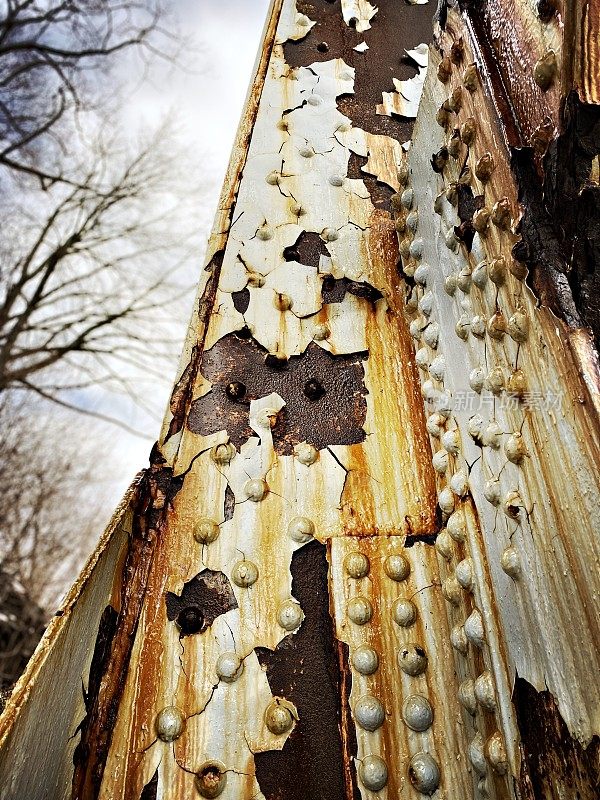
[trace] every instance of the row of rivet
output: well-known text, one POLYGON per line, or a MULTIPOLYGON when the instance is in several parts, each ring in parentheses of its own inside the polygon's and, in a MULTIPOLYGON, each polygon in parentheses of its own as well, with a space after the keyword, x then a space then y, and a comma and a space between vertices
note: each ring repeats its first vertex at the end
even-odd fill
MULTIPOLYGON (((429 753, 420 752, 411 757, 408 772, 412 785, 421 793, 431 794, 439 787, 440 773, 438 763, 429 753)), ((402 707, 402 718, 407 727, 416 732, 423 732, 429 729, 433 722, 433 710, 428 699, 420 694, 411 694, 405 700, 402 707)), ((372 695, 366 694, 358 698, 353 709, 355 721, 363 730, 374 732, 385 722, 385 710, 380 700, 372 695)), ((386 762, 378 755, 370 754, 360 760, 358 773, 361 782, 366 789, 376 792, 384 788, 388 781, 388 768, 386 762)), ((428 662, 426 653, 420 645, 410 644, 403 647, 399 654, 399 666, 406 675, 416 677, 426 670, 428 662)), ((370 645, 361 645, 352 652, 351 666, 364 677, 374 674, 379 669, 379 655, 370 645)), ((347 576, 357 581, 367 577, 370 571, 370 562, 366 554, 356 551, 346 555, 343 565, 347 576)), ((402 554, 392 554, 384 560, 383 569, 389 579, 398 582, 406 581, 410 574, 410 564, 402 554)), ((370 601, 361 596, 350 599, 347 605, 347 613, 350 620, 359 626, 371 621, 373 610, 370 601)), ((395 622, 402 627, 411 627, 416 622, 417 612, 415 605, 409 599, 399 598, 393 604, 392 615, 395 622)))

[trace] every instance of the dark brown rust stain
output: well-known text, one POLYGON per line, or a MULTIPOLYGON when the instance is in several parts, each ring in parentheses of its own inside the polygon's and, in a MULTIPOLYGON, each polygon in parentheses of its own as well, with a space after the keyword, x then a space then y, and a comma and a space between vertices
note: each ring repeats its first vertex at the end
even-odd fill
POLYGON ((594 737, 586 749, 571 737, 552 694, 548 691, 538 692, 526 681, 517 676, 513 696, 521 738, 523 757, 521 771, 518 782, 521 800, 562 800, 567 797, 576 800, 596 800, 600 795, 600 737, 594 737))
POLYGON ((140 800, 156 800, 157 796, 158 784, 158 767, 149 783, 145 785, 140 796, 140 800))
POLYGON ((311 63, 341 58, 356 70, 355 93, 339 97, 338 108, 357 126, 372 133, 390 136, 400 141, 410 140, 414 123, 412 119, 390 117, 375 114, 375 107, 382 102, 382 92, 395 92, 392 78, 407 79, 416 74, 416 66, 404 51, 432 40, 432 10, 429 5, 413 5, 397 0, 382 0, 377 3, 378 12, 370 21, 372 28, 362 33, 346 25, 343 19, 339 2, 332 3, 327 0, 297 0, 297 10, 317 22, 306 38, 298 42, 287 41, 283 49, 287 63, 294 67, 307 66, 311 63), (352 49, 364 40, 370 48, 364 53, 358 53, 352 49), (327 51, 323 52, 317 48, 323 42, 327 42, 327 51))
POLYGON ((321 291, 323 302, 327 304, 339 303, 343 301, 346 293, 365 299, 371 303, 375 303, 383 297, 382 293, 377 289, 369 284, 364 282, 356 282, 346 278, 336 279, 329 275, 324 278, 321 291))
POLYGON ((517 229, 522 239, 513 248, 513 254, 516 259, 526 265, 529 271, 528 281, 539 300, 572 327, 581 327, 581 319, 573 300, 572 294, 567 275, 568 266, 564 248, 558 237, 558 232, 555 220, 549 214, 544 201, 542 188, 535 165, 532 150, 525 148, 512 150, 511 167, 516 180, 519 202, 524 210, 517 229))
POLYGON ((309 266, 318 268, 320 264, 320 256, 330 257, 330 254, 324 242, 319 234, 312 232, 303 231, 293 245, 284 249, 283 256, 286 261, 294 261, 309 266))
POLYGON ((179 379, 176 383, 170 398, 170 410, 173 414, 165 441, 182 429, 185 417, 189 409, 201 359, 209 320, 214 304, 224 255, 224 251, 218 251, 205 269, 211 273, 199 301, 198 315, 200 326, 198 339, 192 350, 190 361, 179 379))
POLYGON ((574 91, 568 97, 564 111, 564 132, 551 144, 544 161, 544 201, 556 235, 562 249, 575 304, 583 319, 593 330, 597 344, 600 340, 600 186, 590 180, 592 162, 600 153, 600 107, 593 105, 582 104, 574 91))
MULTIPOLYGON (((200 630, 194 632, 202 633, 220 616, 238 607, 237 602, 230 583, 226 575, 219 571, 204 569, 196 576, 184 584, 181 596, 168 591, 165 598, 167 614, 167 618, 171 621, 178 619, 179 615, 188 609, 195 609, 200 616, 202 624, 200 630)), ((189 635, 182 627, 181 636, 189 635)))
POLYGON ((292 594, 300 602, 306 618, 296 633, 285 637, 273 651, 263 648, 255 650, 265 670, 272 693, 295 703, 300 719, 281 750, 255 754, 256 779, 262 792, 267 800, 360 800, 352 758, 356 756, 356 740, 347 705, 350 688, 350 676, 341 669, 337 652, 341 646, 340 660, 347 665, 348 659, 347 647, 335 639, 332 619, 329 612, 328 567, 325 546, 315 541, 294 552, 291 563, 292 594))
POLYGON ((254 340, 232 333, 219 340, 203 357, 202 374, 214 385, 210 392, 193 403, 188 420, 189 429, 205 436, 225 429, 237 449, 250 437, 256 435, 249 427, 249 401, 277 392, 287 403, 279 414, 272 430, 275 449, 279 454, 290 455, 298 442, 307 441, 319 449, 335 444, 352 444, 362 442, 366 436, 362 427, 366 417, 366 406, 363 362, 367 357, 366 353, 333 356, 312 342, 303 354, 272 366, 265 362, 267 352, 254 340), (230 400, 225 389, 234 380, 244 384, 246 391, 241 400, 230 400), (316 380, 325 392, 317 399, 311 401, 307 395, 307 383, 316 380))
POLYGON ((250 298, 250 294, 249 290, 246 286, 245 288, 239 291, 232 292, 231 294, 234 307, 241 315, 245 314, 249 306, 250 298))
MULTIPOLYGON (((118 618, 118 612, 109 604, 104 610, 101 616, 89 673, 87 691, 84 692, 84 701, 86 712, 90 711, 97 699, 100 689, 102 677, 106 668, 110 654, 112 642, 116 632, 116 626, 118 618)), ((83 745, 80 741, 74 753, 74 764, 82 755, 78 750, 83 745)), ((85 718, 78 729, 82 728, 85 723, 85 718)))
POLYGON ((173 478, 172 469, 167 468, 155 445, 151 455, 151 466, 143 473, 133 500, 133 527, 121 574, 117 579, 120 583, 121 604, 114 626, 114 633, 110 638, 103 633, 103 641, 100 646, 103 671, 95 698, 90 691, 87 713, 80 727, 81 735, 75 752, 72 791, 72 800, 92 800, 98 796, 126 679, 156 545, 165 525, 168 511, 175 496, 181 487, 183 478, 173 478))

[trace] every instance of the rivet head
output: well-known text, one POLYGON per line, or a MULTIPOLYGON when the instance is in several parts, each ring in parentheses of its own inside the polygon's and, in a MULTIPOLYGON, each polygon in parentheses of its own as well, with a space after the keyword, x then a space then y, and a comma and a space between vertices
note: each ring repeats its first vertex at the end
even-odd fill
POLYGON ((410 781, 417 791, 423 794, 431 795, 436 791, 439 786, 440 778, 440 772, 439 767, 436 761, 429 753, 419 752, 412 757, 409 766, 408 772, 410 781))
POLYGON ((473 568, 473 563, 471 558, 465 558, 456 565, 456 579, 462 588, 467 591, 471 591, 474 585, 473 568))
POLYGON ((421 674, 427 669, 428 659, 425 651, 419 644, 408 644, 401 649, 399 653, 399 665, 404 673, 413 677, 421 674))
POLYGON ((459 606, 462 599, 461 587, 455 576, 449 576, 442 583, 441 591, 443 596, 447 602, 454 606, 459 606))
POLYGON ((173 742, 181 736, 185 728, 185 717, 182 711, 178 708, 174 706, 167 706, 160 711, 157 716, 155 722, 155 728, 158 738, 167 743, 173 742))
POLYGON ((456 128, 453 133, 448 143, 448 151, 450 155, 454 158, 459 158, 461 151, 462 145, 458 128, 456 128))
POLYGON ((364 597, 354 597, 348 602, 347 609, 348 618, 357 625, 362 625, 366 624, 371 620, 373 613, 373 609, 369 600, 364 597))
POLYGON ((484 485, 483 493, 486 500, 491 504, 495 506, 499 506, 501 495, 501 489, 499 479, 489 479, 484 485))
POLYGON ((506 515, 512 519, 519 519, 521 509, 526 507, 518 491, 514 490, 507 493, 503 500, 503 508, 506 515))
POLYGON ((315 325, 313 331, 313 339, 317 341, 322 341, 328 339, 331 334, 331 332, 328 325, 324 323, 320 323, 315 325))
POLYGON ((500 366, 495 366, 490 371, 486 377, 485 382, 485 387, 496 396, 500 394, 504 388, 505 384, 505 378, 503 370, 500 366))
POLYGON ((516 432, 509 436, 504 445, 504 451, 508 460, 518 465, 521 464, 524 458, 529 455, 522 435, 521 433, 516 432))
POLYGON ((453 455, 457 455, 460 450, 460 435, 458 429, 454 429, 449 431, 445 431, 441 440, 442 445, 446 451, 453 455))
POLYGON ((477 89, 478 83, 478 74, 476 65, 473 63, 468 65, 465 69, 463 73, 463 84, 468 91, 473 92, 477 89))
POLYGON ((497 311, 490 319, 487 326, 488 333, 494 340, 501 340, 505 335, 507 328, 507 324, 506 319, 501 311, 497 311))
POLYGON ((312 106, 317 107, 315 106, 320 106, 323 102, 323 100, 321 96, 317 94, 311 94, 307 99, 307 103, 312 106))
POLYGON ((464 707, 467 712, 473 716, 475 715, 477 708, 477 703, 474 691, 474 683, 472 679, 467 679, 460 684, 458 690, 458 699, 460 704, 464 707))
POLYGON ((327 241, 331 242, 335 241, 339 238, 339 234, 337 230, 333 228, 325 228, 322 232, 322 237, 327 241))
POLYGON ((298 515, 291 520, 288 526, 288 534, 292 540, 298 543, 305 544, 313 538, 315 533, 315 528, 314 523, 309 519, 298 515))
POLYGON ((406 186, 410 177, 408 164, 406 162, 402 162, 398 168, 397 173, 398 181, 401 186, 406 186))
POLYGON ((469 746, 469 758, 477 774, 482 776, 486 774, 487 768, 487 764, 484 752, 484 744, 483 739, 480 733, 477 733, 469 746))
POLYGON ((428 416, 426 423, 426 428, 429 434, 435 438, 439 438, 442 434, 442 430, 445 420, 443 416, 438 412, 434 412, 434 413, 428 416))
POLYGON ((339 187, 343 186, 344 180, 342 176, 338 174, 334 174, 329 177, 329 183, 334 187, 339 187))
POLYGON ((449 120, 449 114, 447 109, 442 105, 436 113, 436 121, 440 127, 445 128, 447 127, 449 120))
POLYGON ((444 285, 444 290, 449 296, 453 296, 456 290, 458 283, 458 279, 456 274, 451 274, 445 278, 444 285))
POLYGON ((446 365, 444 356, 440 355, 433 359, 429 367, 429 373, 435 380, 439 382, 443 382, 444 380, 446 365))
POLYGON ((418 210, 414 210, 409 212, 406 218, 406 225, 409 231, 410 231, 414 234, 418 227, 418 210))
POLYGON ((439 450, 433 455, 432 462, 433 467, 435 471, 439 474, 443 474, 447 471, 449 460, 449 456, 446 450, 439 450))
POLYGON ((233 683, 240 677, 243 672, 244 666, 242 659, 234 652, 223 652, 217 659, 215 670, 219 679, 227 683, 233 683))
POLYGON ((527 388, 527 381, 524 372, 520 369, 518 369, 513 371, 510 375, 506 385, 507 394, 519 398, 524 396, 527 388))
POLYGON ((294 447, 294 453, 298 461, 304 465, 309 466, 316 462, 318 455, 318 451, 314 446, 303 441, 294 447))
POLYGON ((473 143, 476 135, 476 123, 473 117, 469 117, 463 124, 460 128, 460 135, 462 140, 464 144, 468 146, 473 143))
POLYGON ((439 325, 435 322, 430 322, 424 330, 423 333, 423 339, 425 343, 429 346, 434 349, 438 346, 439 330, 439 325))
POLYGON ((455 473, 452 476, 449 483, 450 488, 458 497, 464 497, 468 491, 468 478, 465 472, 460 470, 455 473))
POLYGON ((220 531, 219 525, 215 521, 208 518, 201 518, 194 523, 193 530, 193 536, 197 543, 208 545, 213 542, 218 538, 220 531))
POLYGON ((275 308, 282 312, 288 311, 292 308, 293 304, 293 300, 289 295, 276 292, 273 301, 275 308))
POLYGON ((304 158, 312 158, 315 154, 313 149, 307 145, 300 147, 298 153, 304 158))
POLYGON ((438 495, 438 505, 444 514, 449 515, 452 513, 455 507, 455 495, 449 487, 446 487, 440 491, 438 495))
POLYGON ((351 578, 358 579, 362 579, 368 575, 370 568, 370 563, 368 558, 365 554, 358 552, 351 552, 353 553, 348 553, 344 559, 344 567, 346 572, 351 578))
POLYGON ((450 641, 453 648, 462 655, 466 655, 468 651, 468 642, 463 625, 457 625, 452 628, 450 635, 450 641))
POLYGON ((492 674, 489 670, 486 670, 478 676, 474 683, 474 691, 476 699, 482 707, 489 711, 494 711, 496 707, 496 701, 494 685, 492 674))
POLYGON ((520 344, 527 340, 528 332, 528 320, 524 312, 518 309, 510 318, 508 322, 508 332, 512 339, 520 344))
POLYGON ((438 66, 437 72, 437 76, 441 83, 446 83, 451 75, 452 68, 452 64, 449 58, 446 55, 440 62, 438 66))
POLYGON ((273 238, 274 233, 271 227, 267 225, 263 225, 257 230, 256 235, 257 238, 263 241, 267 241, 273 238))
POLYGON ((282 603, 278 609, 277 620, 279 625, 284 629, 291 632, 297 629, 304 620, 304 614, 299 604, 292 600, 287 600, 282 603))
POLYGON ((490 213, 487 208, 483 207, 474 212, 472 220, 475 231, 481 234, 487 230, 489 222, 490 217, 490 213))
POLYGON ((414 193, 412 188, 407 188, 402 192, 401 197, 401 203, 404 208, 409 209, 413 206, 414 193))
POLYGON ((456 324, 455 329, 456 335, 464 341, 468 339, 470 328, 470 317, 466 314, 462 314, 456 324))
POLYGON ((290 709, 285 705, 275 698, 266 708, 264 717, 266 725, 270 732, 277 736, 282 735, 290 731, 294 723, 294 717, 290 709))
POLYGON ((262 479, 254 479, 247 481, 244 485, 244 494, 246 495, 247 499, 253 502, 259 502, 263 500, 269 492, 269 488, 266 482, 262 479))
POLYGON ((555 51, 549 50, 536 62, 533 73, 535 81, 542 91, 547 91, 551 86, 556 75, 558 66, 555 51))
POLYGON ((410 564, 406 558, 399 554, 394 554, 387 557, 384 562, 384 571, 389 578, 395 581, 403 581, 410 575, 410 564))
POLYGON ((409 256, 415 259, 419 259, 422 257, 423 249, 423 240, 420 238, 416 238, 412 240, 409 246, 409 256))
POLYGON ((369 675, 373 674, 377 671, 379 664, 379 660, 377 652, 372 648, 367 645, 361 645, 352 653, 351 660, 351 664, 356 671, 363 675, 369 675))
POLYGON ((238 561, 234 566, 231 574, 233 582, 239 587, 243 588, 247 588, 253 585, 258 580, 259 574, 258 566, 250 561, 244 560, 242 561, 238 561))
POLYGON ((466 537, 466 522, 464 512, 460 509, 452 514, 447 521, 446 528, 450 536, 457 542, 463 542, 466 537))
POLYGON ((187 606, 180 610, 176 619, 176 623, 180 630, 183 636, 192 635, 201 632, 204 628, 204 616, 200 608, 196 606, 187 606))
POLYGON ((495 164, 492 154, 487 152, 478 159, 475 168, 475 175, 480 181, 485 182, 489 180, 495 168, 495 164))
POLYGON ((425 286, 427 282, 429 274, 430 269, 428 264, 421 264, 415 271, 414 278, 416 283, 420 285, 425 286))
POLYGON ((268 184, 274 186, 278 185, 280 180, 280 174, 276 170, 269 172, 265 179, 268 184))
POLYGON ((416 607, 412 601, 403 598, 399 598, 394 603, 392 611, 394 621, 401 627, 411 627, 416 622, 417 616, 417 611, 416 607))
POLYGON ((459 85, 452 90, 452 91, 446 102, 447 108, 452 112, 456 113, 461 110, 462 102, 462 89, 459 85))
POLYGON ((365 730, 373 732, 379 728, 385 720, 385 711, 383 706, 379 699, 371 695, 364 695, 356 701, 354 708, 354 717, 357 724, 365 730))
POLYGON ((225 393, 229 399, 234 401, 243 398, 246 392, 246 386, 242 383, 238 381, 233 381, 228 383, 225 389, 225 393))
POLYGON ((484 386, 485 379, 485 375, 482 369, 478 368, 474 368, 470 373, 469 378, 469 384, 471 388, 474 391, 479 394, 482 390, 484 386))
POLYGON ((376 792, 381 790, 386 786, 388 779, 388 770, 385 761, 377 755, 366 755, 360 762, 358 770, 359 779, 362 784, 367 790, 376 792))
POLYGON ((468 293, 470 289, 471 285, 471 269, 468 265, 458 272, 457 281, 457 285, 460 290, 464 293, 468 293))
POLYGON ((404 234, 407 230, 407 226, 405 217, 397 217, 394 223, 394 227, 397 233, 404 234))
POLYGON ((315 378, 310 378, 304 385, 302 390, 304 395, 313 402, 319 400, 326 392, 326 391, 321 382, 315 378))
POLYGON ((465 633, 469 641, 476 646, 480 648, 483 646, 485 639, 485 634, 482 616, 478 610, 474 609, 464 623, 465 633))
POLYGON ((519 578, 521 573, 521 561, 519 553, 516 548, 512 547, 505 549, 501 557, 501 564, 503 571, 515 580, 519 578))
POLYGON ((405 724, 412 730, 418 732, 423 732, 431 727, 433 720, 433 710, 427 698, 417 694, 408 696, 404 703, 402 713, 405 724))
POLYGON ((222 465, 229 464, 236 454, 235 446, 230 442, 226 443, 218 444, 211 449, 210 453, 211 459, 216 463, 222 465))
POLYGON ((494 258, 489 264, 488 269, 488 274, 489 278, 495 285, 500 286, 504 284, 506 279, 506 273, 507 269, 504 257, 494 258))
POLYGON ((446 530, 442 530, 436 538, 435 546, 436 550, 446 561, 450 561, 454 553, 454 549, 451 538, 446 530))
POLYGON ((446 199, 451 205, 456 206, 458 202, 458 184, 452 181, 448 186, 445 192, 446 199))
POLYGON ((487 263, 483 261, 477 264, 472 273, 472 281, 475 286, 481 290, 484 289, 487 282, 488 276, 487 263))
POLYGON ((195 778, 195 785, 198 792, 202 797, 211 800, 221 795, 225 788, 227 781, 227 771, 225 765, 218 761, 208 761, 203 764, 198 771, 195 778))
POLYGON ((508 760, 503 738, 499 731, 495 731, 488 739, 485 744, 485 753, 495 772, 500 775, 505 775, 508 770, 508 760))
POLYGON ((498 227, 502 229, 506 229, 510 227, 511 215, 510 203, 507 197, 503 197, 494 204, 491 215, 492 222, 498 227))

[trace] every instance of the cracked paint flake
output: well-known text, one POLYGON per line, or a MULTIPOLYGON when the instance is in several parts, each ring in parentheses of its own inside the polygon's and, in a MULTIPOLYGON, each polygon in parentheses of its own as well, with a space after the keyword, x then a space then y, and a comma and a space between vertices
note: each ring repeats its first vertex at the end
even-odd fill
POLYGON ((416 118, 427 70, 429 48, 427 44, 422 43, 414 49, 406 51, 407 56, 416 63, 418 71, 414 77, 403 81, 393 78, 393 82, 396 89, 395 93, 382 92, 383 103, 377 106, 377 114, 390 116, 394 114, 403 117, 416 118))
POLYGON ((378 12, 378 8, 374 6, 367 0, 341 0, 343 19, 347 25, 354 28, 359 32, 363 32, 371 28, 370 21, 378 12))

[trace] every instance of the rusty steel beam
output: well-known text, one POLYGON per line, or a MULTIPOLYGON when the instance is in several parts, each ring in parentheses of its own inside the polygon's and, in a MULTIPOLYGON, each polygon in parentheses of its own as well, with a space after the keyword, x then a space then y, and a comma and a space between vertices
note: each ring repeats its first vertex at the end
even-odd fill
POLYGON ((278 800, 412 800, 425 796, 490 800, 591 800, 599 795, 599 544, 600 447, 598 362, 595 346, 598 221, 597 54, 595 1, 488 0, 433 9, 427 2, 283 0, 273 3, 201 276, 198 299, 167 414, 148 469, 141 475, 34 656, 0 720, 0 798, 142 799, 208 797, 278 800))

